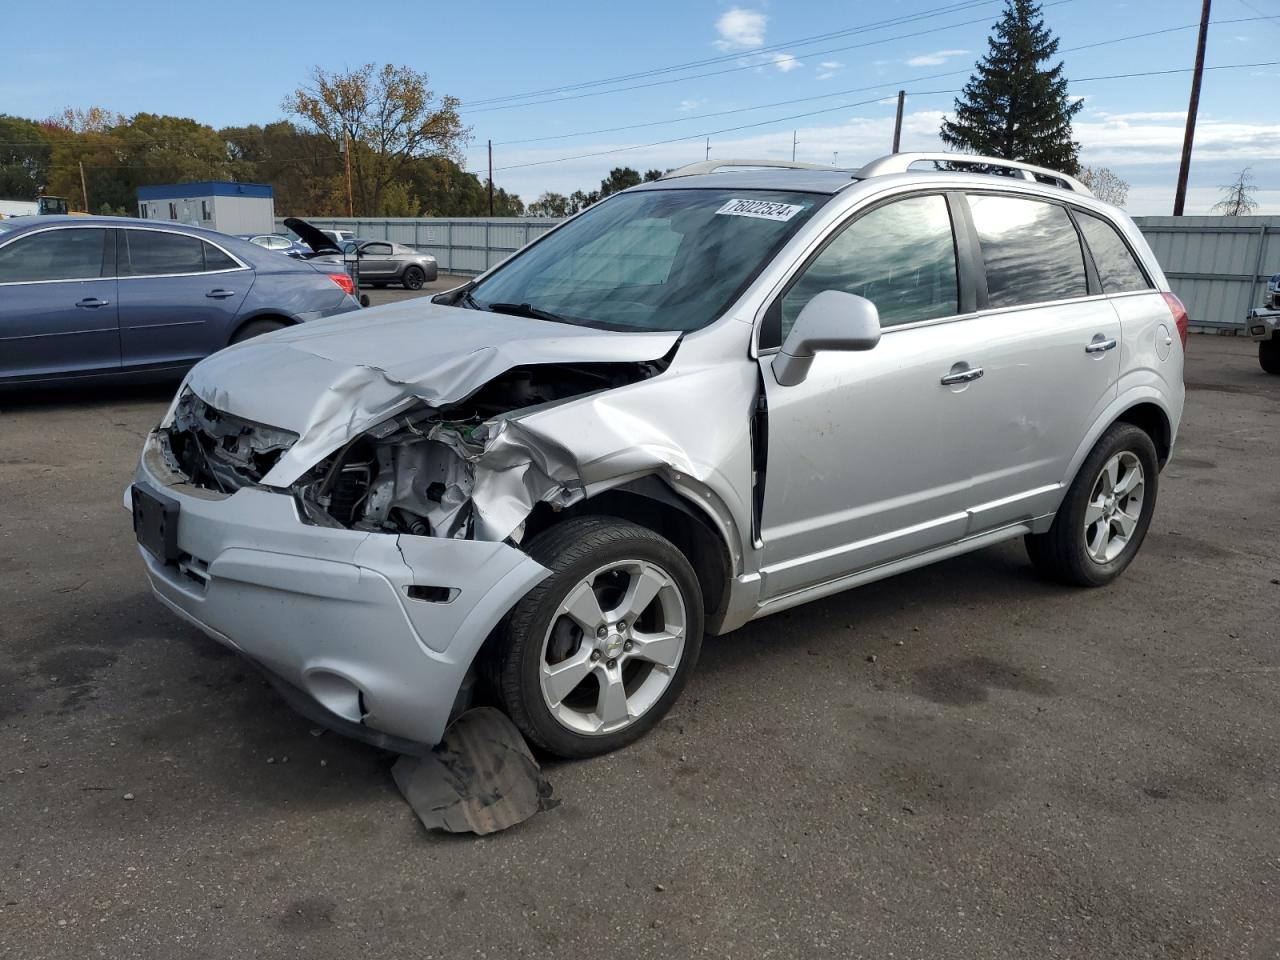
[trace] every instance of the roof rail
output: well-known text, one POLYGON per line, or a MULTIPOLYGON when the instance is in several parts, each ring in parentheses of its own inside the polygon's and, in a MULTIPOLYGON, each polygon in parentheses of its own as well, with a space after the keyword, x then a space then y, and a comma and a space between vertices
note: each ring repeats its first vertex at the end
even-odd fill
POLYGON ((785 169, 839 171, 844 168, 836 168, 828 165, 789 161, 740 159, 709 160, 686 165, 664 174, 660 179, 669 179, 711 173, 723 168, 780 168, 785 169))
POLYGON ((1089 188, 1075 178, 1061 172, 1013 160, 968 154, 952 153, 906 152, 883 156, 854 172, 854 178, 864 179, 881 175, 906 172, 916 162, 932 162, 936 165, 946 164, 954 168, 963 167, 979 168, 970 172, 987 173, 993 168, 1007 170, 1013 175, 1028 181, 1055 186, 1088 196, 1093 196, 1089 188))

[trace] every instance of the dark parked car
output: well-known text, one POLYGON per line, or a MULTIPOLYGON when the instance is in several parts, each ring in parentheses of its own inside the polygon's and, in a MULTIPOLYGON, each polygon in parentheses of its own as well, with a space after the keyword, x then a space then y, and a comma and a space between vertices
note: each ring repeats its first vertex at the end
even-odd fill
POLYGON ((351 278, 340 267, 291 259, 233 237, 201 228, 124 218, 34 216, 0 220, 0 385, 94 379, 171 377, 229 344, 290 325, 358 309, 351 278))

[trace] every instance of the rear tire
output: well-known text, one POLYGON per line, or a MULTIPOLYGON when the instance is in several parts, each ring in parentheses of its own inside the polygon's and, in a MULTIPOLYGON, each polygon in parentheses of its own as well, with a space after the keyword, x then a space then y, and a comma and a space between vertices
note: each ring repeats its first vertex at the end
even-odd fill
POLYGON ((425 275, 423 270, 416 266, 411 266, 405 269, 402 282, 405 288, 409 290, 418 290, 422 288, 425 280, 425 275))
POLYGON ((607 753, 632 743, 654 727, 679 696, 695 668, 703 631, 702 593, 695 573, 684 555, 669 541, 645 527, 607 517, 583 517, 568 520, 540 534, 527 547, 528 554, 551 570, 551 575, 526 594, 501 623, 489 672, 506 712, 530 742, 554 755, 581 758, 607 753))
POLYGON ((1259 342, 1259 364, 1267 374, 1280 375, 1280 336, 1273 336, 1271 339, 1259 342))
POLYGON ((1155 445, 1147 432, 1130 423, 1116 423, 1105 432, 1080 468, 1065 496, 1049 532, 1025 537, 1025 544, 1032 563, 1041 574, 1056 581, 1087 587, 1098 587, 1112 582, 1132 562, 1146 534, 1155 508, 1158 490, 1159 466, 1155 445))
POLYGON ((268 320, 255 320, 247 323, 235 332, 231 340, 231 344, 237 344, 283 328, 288 325, 282 321, 268 320))

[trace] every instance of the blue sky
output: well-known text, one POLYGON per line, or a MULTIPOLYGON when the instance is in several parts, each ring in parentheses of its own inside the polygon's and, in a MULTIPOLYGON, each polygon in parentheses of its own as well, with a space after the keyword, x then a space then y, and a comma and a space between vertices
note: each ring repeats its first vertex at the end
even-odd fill
MULTIPOLYGON (((875 2, 656 0, 643 5, 577 1, 536 3, 489 0, 480 4, 243 3, 133 2, 51 2, 5 5, 5 29, 7 68, 0 76, 0 111, 37 118, 91 104, 128 114, 144 111, 188 116, 217 126, 279 119, 281 101, 318 64, 334 70, 370 61, 402 63, 430 73, 435 91, 459 96, 474 139, 465 152, 467 167, 484 175, 485 140, 493 139, 497 183, 531 200, 544 191, 594 187, 611 166, 668 167, 704 158, 704 133, 753 124, 711 136, 711 157, 790 157, 794 129, 799 160, 854 165, 889 151, 896 89, 908 89, 904 149, 938 149, 938 120, 951 106, 957 90, 982 52, 1001 2, 974 3, 952 13, 927 13, 964 0, 882 0, 875 2), (575 91, 600 95, 547 94, 518 101, 482 101, 716 58, 703 66, 575 91), (810 42, 806 38, 915 15, 919 20, 810 42)), ((1075 125, 1084 163, 1111 167, 1133 184, 1127 209, 1134 214, 1169 213, 1190 81, 1188 73, 1086 82, 1083 78, 1190 67, 1194 56, 1194 28, 1098 46, 1088 45, 1199 21, 1199 0, 1045 0, 1045 18, 1060 38, 1072 93, 1086 99, 1075 125)), ((1205 213, 1236 170, 1251 164, 1265 212, 1280 213, 1280 65, 1206 73, 1187 213, 1205 213)), ((1216 0, 1214 20, 1210 33, 1207 65, 1280 61, 1280 0, 1216 0)))

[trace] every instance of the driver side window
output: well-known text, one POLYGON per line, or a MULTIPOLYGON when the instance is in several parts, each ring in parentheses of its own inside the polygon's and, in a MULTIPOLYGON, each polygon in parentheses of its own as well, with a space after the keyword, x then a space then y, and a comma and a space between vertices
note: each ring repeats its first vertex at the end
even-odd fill
POLYGON ((782 339, 786 337, 804 305, 819 292, 835 289, 867 298, 877 306, 882 328, 954 315, 958 312, 957 262, 952 224, 945 198, 939 194, 906 198, 877 207, 856 219, 837 234, 793 282, 781 300, 782 339))

